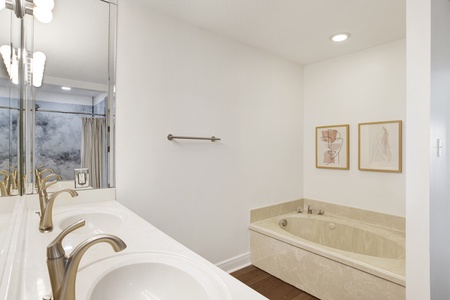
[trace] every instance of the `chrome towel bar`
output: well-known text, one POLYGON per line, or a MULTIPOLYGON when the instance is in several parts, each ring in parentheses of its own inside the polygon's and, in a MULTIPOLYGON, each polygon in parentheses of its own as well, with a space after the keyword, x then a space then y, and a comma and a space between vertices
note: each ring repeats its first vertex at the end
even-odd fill
POLYGON ((209 137, 195 137, 179 136, 175 136, 171 134, 170 134, 167 136, 168 140, 179 139, 183 139, 200 140, 209 140, 213 142, 218 141, 222 140, 219 138, 213 137, 215 136, 209 137))

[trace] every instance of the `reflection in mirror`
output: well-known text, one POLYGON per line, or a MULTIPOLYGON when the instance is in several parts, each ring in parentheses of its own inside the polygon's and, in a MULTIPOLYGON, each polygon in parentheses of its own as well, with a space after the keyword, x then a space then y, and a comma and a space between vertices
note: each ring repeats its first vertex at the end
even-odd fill
MULTIPOLYGON (((19 113, 18 86, 12 83, 8 74, 4 55, 0 55, 0 147, 0 196, 18 195, 18 117, 19 113)), ((13 12, 9 10, 4 9, 0 11, 0 28, 2 28, 0 35, 0 46, 8 46, 12 45, 17 48, 18 41, 15 35, 17 25, 13 17, 13 12)))
POLYGON ((18 195, 18 189, 17 183, 18 177, 18 172, 17 168, 18 164, 18 150, 17 148, 18 128, 17 124, 19 111, 17 98, 11 96, 17 88, 10 81, 0 77, 0 138, 1 142, 0 147, 0 193, 3 198, 3 196, 18 195))
MULTIPOLYGON (((58 0, 53 11, 53 19, 51 23, 45 24, 34 22, 34 51, 42 51, 46 56, 43 84, 34 90, 34 151, 33 156, 34 168, 50 168, 64 180, 68 181, 66 186, 74 188, 75 170, 87 167, 89 176, 89 188, 104 188, 112 185, 108 163, 110 159, 108 150, 113 128, 108 132, 114 116, 113 107, 114 95, 108 96, 109 86, 114 83, 110 68, 111 51, 110 42, 110 27, 115 28, 115 24, 110 26, 110 4, 99 0, 58 0)), ((115 13, 111 17, 114 23, 115 13)))

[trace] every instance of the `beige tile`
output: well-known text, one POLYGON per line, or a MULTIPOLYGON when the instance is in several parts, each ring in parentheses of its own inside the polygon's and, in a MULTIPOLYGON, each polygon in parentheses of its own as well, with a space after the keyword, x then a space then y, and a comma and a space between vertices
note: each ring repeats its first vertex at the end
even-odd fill
POLYGON ((304 207, 303 198, 298 200, 290 201, 270 206, 254 209, 250 211, 250 221, 251 223, 276 216, 296 211, 298 207, 304 207))
POLYGON ((405 299, 405 287, 395 283, 353 268, 336 261, 321 256, 253 231, 250 232, 251 244, 251 260, 252 264, 293 285, 323 300, 377 300, 381 299, 392 300, 398 300, 405 299))
POLYGON ((400 216, 391 215, 367 210, 338 205, 320 201, 308 199, 303 199, 305 209, 309 204, 317 211, 318 209, 322 209, 325 211, 325 215, 331 215, 354 220, 368 224, 402 232, 405 233, 405 218, 400 216))

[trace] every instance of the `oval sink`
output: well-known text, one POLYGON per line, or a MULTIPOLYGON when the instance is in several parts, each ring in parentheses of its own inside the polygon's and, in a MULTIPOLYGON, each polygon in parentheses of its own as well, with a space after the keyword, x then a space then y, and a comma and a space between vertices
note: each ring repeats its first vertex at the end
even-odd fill
POLYGON ((113 214, 107 213, 81 213, 63 219, 59 224, 59 228, 62 230, 66 228, 70 225, 81 219, 85 219, 85 226, 74 231, 73 230, 73 234, 79 234, 86 235, 106 233, 110 233, 121 226, 122 222, 121 217, 113 214))
POLYGON ((182 300, 227 300, 231 299, 227 288, 220 278, 206 267, 188 258, 168 253, 151 253, 141 253, 118 255, 87 266, 79 271, 77 282, 77 295, 80 299, 101 300, 121 300, 125 299, 134 300, 182 300), (83 284, 91 284, 90 289, 83 288, 83 284))
POLYGON ((91 300, 118 299, 185 299, 186 295, 198 300, 209 299, 207 292, 201 283, 188 273, 175 267, 169 265, 157 263, 142 263, 121 267, 109 273, 101 279, 94 289, 91 295, 91 300))

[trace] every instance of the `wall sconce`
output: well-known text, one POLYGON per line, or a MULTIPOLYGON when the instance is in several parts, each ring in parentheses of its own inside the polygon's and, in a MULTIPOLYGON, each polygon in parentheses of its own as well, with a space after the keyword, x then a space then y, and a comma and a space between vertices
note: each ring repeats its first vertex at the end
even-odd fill
POLYGON ((53 15, 52 11, 54 7, 54 0, 0 0, 0 10, 4 8, 8 9, 13 10, 18 18, 23 18, 26 14, 33 15, 39 21, 43 23, 48 23, 52 21, 53 15))
MULTIPOLYGON (((42 84, 46 58, 45 54, 41 52, 35 52, 29 56, 25 49, 24 56, 26 56, 26 65, 24 77, 28 84, 31 85, 31 84, 35 87, 40 87, 42 84)), ((0 54, 2 55, 6 68, 11 80, 14 84, 18 84, 19 71, 19 66, 20 50, 12 48, 8 45, 4 45, 0 47, 0 54)))

